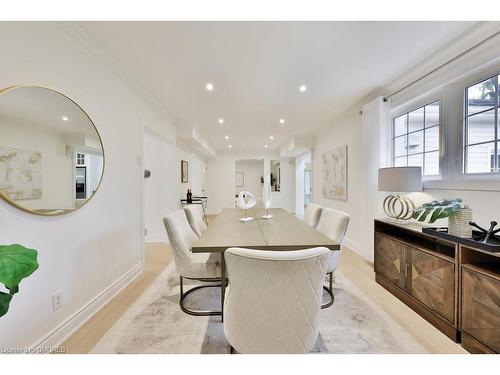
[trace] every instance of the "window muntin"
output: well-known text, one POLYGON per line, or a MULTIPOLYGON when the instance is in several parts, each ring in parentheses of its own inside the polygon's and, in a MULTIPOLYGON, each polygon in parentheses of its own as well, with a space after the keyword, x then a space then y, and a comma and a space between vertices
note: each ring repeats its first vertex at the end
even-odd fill
POLYGON ((85 165, 85 154, 79 153, 77 153, 76 161, 76 165, 85 165))
POLYGON ((436 101, 398 116, 393 119, 393 166, 418 166, 422 167, 422 172, 424 176, 434 176, 439 175, 440 113, 440 104, 438 99, 436 101))
POLYGON ((496 173, 500 172, 500 160, 498 160, 499 151, 498 148, 500 139, 499 138, 499 76, 497 75, 470 86, 465 89, 465 110, 464 133, 464 173, 468 174, 487 173, 496 173))

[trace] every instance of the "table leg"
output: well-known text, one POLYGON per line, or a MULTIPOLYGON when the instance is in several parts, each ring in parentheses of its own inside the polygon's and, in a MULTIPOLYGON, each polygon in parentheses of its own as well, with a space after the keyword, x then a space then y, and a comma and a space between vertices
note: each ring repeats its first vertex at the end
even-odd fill
POLYGON ((221 312, 222 312, 221 317, 222 323, 224 320, 224 304, 225 294, 226 284, 225 267, 224 252, 221 252, 221 312))

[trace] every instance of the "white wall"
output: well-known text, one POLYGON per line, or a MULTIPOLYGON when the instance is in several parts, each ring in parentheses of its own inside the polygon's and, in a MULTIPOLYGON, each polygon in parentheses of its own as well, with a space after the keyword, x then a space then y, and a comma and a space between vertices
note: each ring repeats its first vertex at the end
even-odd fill
POLYGON ((207 182, 208 212, 212 214, 220 212, 220 209, 234 207, 235 186, 235 164, 236 160, 247 159, 263 159, 264 167, 264 174, 270 174, 270 160, 281 160, 281 175, 282 187, 281 192, 272 192, 272 207, 280 207, 285 209, 290 212, 295 213, 295 168, 294 161, 287 158, 279 158, 276 154, 270 153, 263 154, 247 153, 233 153, 219 153, 216 158, 212 159, 207 162, 207 182))
POLYGON ((346 245, 366 257, 369 255, 363 252, 362 244, 364 235, 362 221, 362 185, 364 169, 362 163, 363 158, 361 124, 361 117, 358 112, 353 110, 342 118, 337 119, 330 128, 321 133, 321 137, 317 137, 317 142, 313 152, 312 163, 312 172, 313 188, 312 201, 323 206, 341 210, 347 212, 351 217, 350 223, 346 238, 346 245), (322 162, 321 158, 324 153, 342 145, 348 145, 348 200, 344 201, 324 198, 322 188, 322 162))
POLYGON ((146 127, 143 140, 144 144, 144 169, 151 170, 151 175, 148 179, 144 179, 144 221, 146 232, 146 242, 160 242, 167 241, 167 234, 162 219, 170 212, 179 207, 176 185, 172 183, 172 176, 176 176, 176 168, 177 164, 175 144, 160 136, 146 127))
POLYGON ((176 154, 177 162, 177 193, 178 205, 180 205, 180 199, 185 199, 187 191, 190 188, 193 195, 205 196, 206 190, 205 182, 203 180, 204 169, 206 168, 204 160, 199 155, 185 147, 177 144, 176 154), (181 161, 183 160, 188 162, 188 183, 181 183, 181 161))
POLYGON ((54 88, 66 94, 83 107, 93 120, 103 139, 106 163, 101 187, 92 200, 80 210, 63 216, 44 217, 27 214, 0 200, 0 244, 19 243, 38 250, 40 269, 20 284, 20 291, 13 299, 9 313, 0 319, 0 346, 24 347, 34 344, 71 317, 123 276, 142 264, 142 246, 143 238, 141 212, 142 168, 141 163, 141 121, 171 140, 175 140, 175 128, 171 125, 171 118, 163 108, 141 95, 125 80, 127 76, 107 62, 92 42, 79 41, 79 37, 56 23, 0 23, 0 43, 2 47, 0 86, 34 83, 54 88), (63 307, 52 312, 52 293, 61 290, 63 295, 63 307))
POLYGON ((235 187, 235 194, 239 194, 240 191, 248 191, 254 194, 258 201, 261 202, 262 197, 263 183, 261 183, 261 179, 264 175, 264 166, 262 160, 236 160, 235 165, 235 172, 241 172, 245 175, 243 180, 244 184, 242 187, 235 187))

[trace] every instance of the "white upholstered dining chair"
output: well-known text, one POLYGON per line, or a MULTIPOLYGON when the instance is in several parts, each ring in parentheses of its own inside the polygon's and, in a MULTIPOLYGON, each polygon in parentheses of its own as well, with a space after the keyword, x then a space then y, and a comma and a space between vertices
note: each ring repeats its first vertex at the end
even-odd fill
POLYGON ((221 311, 197 311, 188 309, 184 305, 184 299, 192 292, 199 289, 211 287, 216 287, 220 288, 221 274, 220 261, 217 254, 192 254, 191 249, 192 245, 198 238, 192 229, 187 220, 184 210, 180 209, 169 214, 163 219, 170 241, 173 253, 175 266, 180 278, 180 306, 183 311, 189 314, 198 316, 215 315, 222 315, 221 311), (184 293, 183 286, 183 279, 197 280, 204 282, 219 282, 219 284, 213 284, 196 286, 184 293))
POLYGON ((184 207, 184 210, 189 224, 197 236, 200 237, 204 231, 208 229, 208 228, 204 220, 203 208, 201 204, 191 204, 184 207))
MULTIPOLYGON (((346 213, 342 211, 329 208, 323 208, 317 229, 325 235, 340 244, 342 248, 342 244, 345 238, 350 219, 350 216, 346 213)), ((338 250, 331 253, 327 269, 327 273, 329 276, 329 287, 324 286, 324 288, 328 293, 330 295, 331 301, 323 305, 322 308, 330 307, 334 303, 333 286, 333 274, 337 268, 342 250, 338 250)))
POLYGON ((306 208, 304 212, 304 216, 303 221, 311 227, 316 228, 318 224, 322 210, 322 208, 320 205, 313 203, 309 203, 306 208))
POLYGON ((231 248, 225 251, 225 260, 229 282, 224 305, 224 333, 232 348, 241 353, 308 353, 313 347, 319 334, 319 317, 322 295, 322 287, 331 251, 323 247, 302 250, 290 251, 271 251, 231 248))

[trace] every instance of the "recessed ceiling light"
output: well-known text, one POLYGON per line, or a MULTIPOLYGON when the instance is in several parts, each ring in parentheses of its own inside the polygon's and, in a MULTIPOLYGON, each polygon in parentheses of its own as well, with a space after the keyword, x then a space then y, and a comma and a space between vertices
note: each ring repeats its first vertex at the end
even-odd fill
POLYGON ((285 123, 285 119, 283 118, 282 117, 279 121, 280 124, 284 124, 285 123))
POLYGON ((224 119, 223 118, 219 118, 218 121, 219 124, 223 124, 224 123, 224 119))
POLYGON ((68 117, 64 116, 62 118, 63 121, 67 121, 70 119, 68 117))
POLYGON ((229 146, 227 147, 231 149, 232 147, 232 145, 227 145, 229 146))
POLYGON ((271 135, 269 138, 271 140, 275 139, 273 138, 275 137, 271 135))
POLYGON ((229 136, 227 136, 223 137, 227 140, 229 139, 229 136))
POLYGON ((299 87, 299 91, 301 92, 305 92, 307 89, 306 85, 302 85, 299 87))
POLYGON ((207 83, 205 87, 207 91, 213 91, 214 87, 215 86, 211 83, 207 83))
POLYGON ((266 145, 264 145, 265 148, 269 148, 268 147, 267 143, 266 145))

